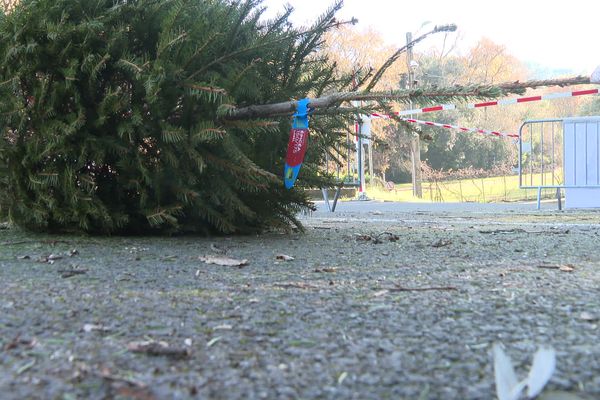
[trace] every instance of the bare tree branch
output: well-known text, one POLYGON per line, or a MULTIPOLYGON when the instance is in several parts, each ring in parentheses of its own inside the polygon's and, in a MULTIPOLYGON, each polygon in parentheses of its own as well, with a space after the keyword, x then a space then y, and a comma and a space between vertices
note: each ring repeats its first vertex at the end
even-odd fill
POLYGON ((450 25, 436 26, 434 29, 422 35, 408 43, 404 46, 397 50, 379 69, 374 75, 368 85, 365 89, 365 91, 370 91, 377 83, 385 72, 398 58, 402 54, 408 50, 408 49, 424 39, 429 35, 433 33, 448 31, 455 31, 457 26, 452 24, 450 25))

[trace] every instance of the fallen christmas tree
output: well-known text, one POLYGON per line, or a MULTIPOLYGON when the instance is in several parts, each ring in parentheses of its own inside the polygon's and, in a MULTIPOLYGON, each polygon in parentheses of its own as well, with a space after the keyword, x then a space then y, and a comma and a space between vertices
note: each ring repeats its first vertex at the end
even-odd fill
MULTIPOLYGON (((84 231, 92 233, 118 233, 253 232, 276 226, 299 225, 294 215, 311 205, 302 190, 285 190, 281 178, 292 113, 299 98, 309 97, 316 116, 311 121, 311 142, 302 171, 302 186, 328 185, 328 177, 318 174, 326 150, 337 143, 357 110, 343 106, 347 100, 373 100, 369 109, 387 110, 391 101, 417 101, 424 104, 455 99, 494 98, 542 85, 588 83, 584 77, 569 81, 516 83, 497 86, 458 87, 408 92, 349 91, 352 77, 340 76, 331 62, 317 52, 325 32, 341 24, 333 18, 342 3, 337 3, 306 31, 295 28, 287 21, 291 10, 270 21, 262 21, 260 2, 215 0, 179 1, 139 0, 120 1, 110 0, 23 0, 9 15, 0 15, 0 207, 15 224, 36 231, 84 231)), ((371 88, 382 73, 364 76, 361 84, 371 88)))

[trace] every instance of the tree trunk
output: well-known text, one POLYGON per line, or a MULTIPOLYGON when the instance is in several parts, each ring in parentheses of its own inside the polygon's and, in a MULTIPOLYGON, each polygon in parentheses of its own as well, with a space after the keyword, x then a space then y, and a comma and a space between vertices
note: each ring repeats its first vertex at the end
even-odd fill
MULTIPOLYGON (((569 86, 590 83, 590 77, 578 76, 570 78, 549 80, 540 80, 521 82, 510 82, 494 86, 490 85, 474 86, 458 86, 434 89, 427 91, 420 89, 383 92, 345 92, 335 93, 310 100, 309 107, 313 109, 326 109, 336 107, 347 101, 389 101, 393 100, 402 101, 412 100, 418 103, 420 98, 429 100, 455 98, 469 99, 476 98, 495 98, 514 93, 522 93, 525 89, 546 86, 569 86)), ((296 109, 297 101, 293 100, 279 103, 259 105, 254 105, 233 109, 227 114, 226 119, 246 119, 272 117, 292 114, 296 109)))

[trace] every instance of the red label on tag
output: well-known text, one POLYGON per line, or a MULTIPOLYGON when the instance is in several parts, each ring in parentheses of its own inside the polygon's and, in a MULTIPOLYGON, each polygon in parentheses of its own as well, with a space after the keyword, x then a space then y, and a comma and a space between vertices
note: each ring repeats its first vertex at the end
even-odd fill
POLYGON ((302 163, 304 158, 307 147, 309 130, 307 129, 300 129, 292 128, 290 131, 290 137, 288 145, 286 160, 287 166, 294 167, 302 163))

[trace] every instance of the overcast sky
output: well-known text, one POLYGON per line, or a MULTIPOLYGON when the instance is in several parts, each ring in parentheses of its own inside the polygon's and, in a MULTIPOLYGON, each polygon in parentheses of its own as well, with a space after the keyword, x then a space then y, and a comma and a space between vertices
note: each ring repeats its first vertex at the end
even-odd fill
MULTIPOLYGON (((535 63, 550 69, 567 69, 574 73, 590 74, 600 63, 600 0, 571 0, 567 1, 515 0, 490 1, 442 0, 405 1, 399 0, 345 0, 344 7, 338 16, 342 18, 355 17, 359 19, 358 28, 373 27, 383 35, 385 41, 398 47, 405 43, 406 31, 416 32, 427 20, 432 23, 421 30, 421 34, 436 25, 454 23, 458 25, 459 42, 463 51, 485 36, 499 44, 505 45, 508 52, 523 61, 535 63)), ((327 0, 265 0, 264 4, 269 8, 269 13, 282 10, 285 3, 291 4, 295 10, 292 21, 298 24, 305 24, 321 14, 332 2, 327 0)), ((432 36, 418 45, 426 49, 442 42, 432 36)))

